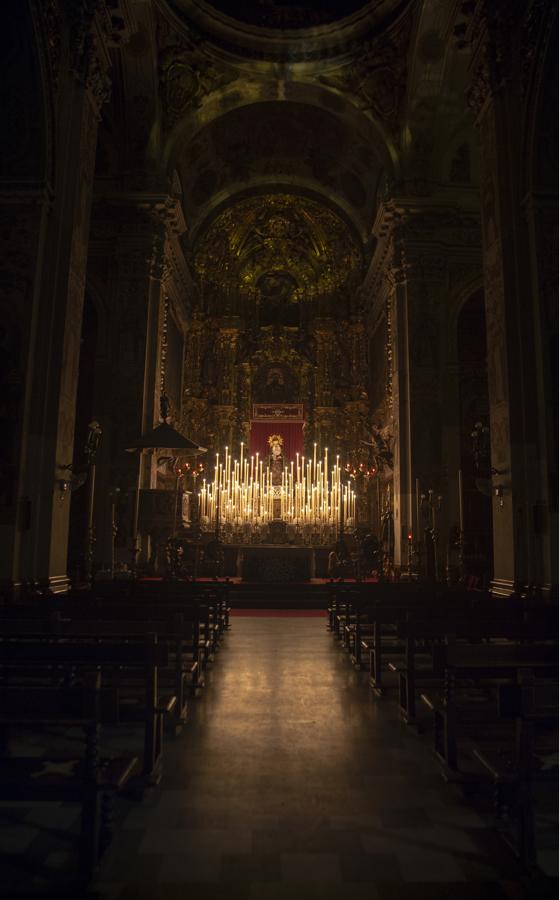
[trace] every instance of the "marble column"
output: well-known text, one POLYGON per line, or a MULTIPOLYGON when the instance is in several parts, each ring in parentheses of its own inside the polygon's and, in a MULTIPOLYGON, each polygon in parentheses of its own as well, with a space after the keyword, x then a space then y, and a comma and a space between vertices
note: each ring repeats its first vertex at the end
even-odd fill
POLYGON ((541 475, 548 467, 545 445, 546 394, 545 375, 540 368, 541 323, 535 289, 533 247, 530 243, 526 212, 525 179, 526 146, 518 122, 530 121, 529 89, 532 67, 540 57, 539 28, 552 5, 534 4, 518 9, 509 4, 483 2, 477 5, 466 38, 472 48, 468 101, 475 114, 480 138, 484 281, 486 307, 491 443, 491 459, 493 470, 494 575, 493 592, 502 595, 521 592, 530 584, 540 586, 553 579, 549 549, 549 487, 541 475))
POLYGON ((43 113, 48 123, 52 154, 44 173, 43 197, 49 200, 34 210, 35 225, 29 249, 33 255, 32 276, 22 258, 17 265, 28 285, 29 317, 24 352, 27 361, 21 408, 21 438, 16 480, 20 515, 16 522, 16 535, 2 574, 16 584, 23 580, 41 584, 47 590, 55 592, 67 590, 66 560, 70 503, 63 485, 71 480, 75 409, 89 225, 99 114, 110 90, 110 48, 128 36, 130 23, 126 11, 115 19, 118 36, 112 30, 113 19, 102 2, 95 5, 77 4, 46 16, 43 6, 32 4, 36 32, 41 35, 44 71, 50 73, 44 94, 51 93, 43 113))
POLYGON ((446 450, 452 443, 452 429, 457 427, 457 417, 443 406, 448 396, 445 377, 448 364, 448 309, 454 268, 464 264, 464 257, 477 254, 476 243, 479 239, 478 219, 472 212, 424 198, 399 198, 381 203, 375 225, 378 242, 372 269, 371 286, 387 306, 390 322, 389 339, 392 353, 391 406, 394 447, 393 481, 395 566, 402 567, 408 563, 408 535, 411 531, 415 540, 423 538, 423 521, 417 522, 416 482, 419 478, 422 493, 432 490, 435 496, 441 495, 441 513, 434 522, 441 533, 439 541, 440 573, 444 567, 449 506, 448 495, 454 487, 449 476, 446 450))
POLYGON ((110 538, 110 492, 118 487, 120 493, 119 508, 121 513, 117 556, 120 561, 130 563, 133 534, 132 516, 133 496, 139 476, 141 487, 155 487, 154 461, 150 454, 126 453, 127 446, 160 422, 160 358, 162 311, 165 300, 166 253, 168 236, 166 223, 159 215, 155 198, 136 193, 129 196, 112 195, 99 200, 94 209, 88 278, 105 298, 106 317, 105 327, 109 336, 108 359, 99 367, 94 396, 96 414, 105 425, 102 454, 98 468, 96 523, 97 542, 96 563, 101 566, 109 558, 108 545, 110 538))

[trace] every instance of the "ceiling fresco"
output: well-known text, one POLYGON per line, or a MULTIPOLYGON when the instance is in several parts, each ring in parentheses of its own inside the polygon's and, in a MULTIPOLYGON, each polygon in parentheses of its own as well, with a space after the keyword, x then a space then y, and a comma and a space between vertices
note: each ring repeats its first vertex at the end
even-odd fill
MULTIPOLYGON (((362 279, 363 270, 363 253, 358 239, 349 225, 331 209, 310 198, 284 192, 244 198, 223 210, 200 238, 194 248, 194 265, 203 297, 227 305, 228 298, 242 296, 249 302, 254 301, 271 317, 272 310, 280 310, 289 319, 290 308, 299 303, 322 297, 334 297, 362 279)), ((220 312, 232 312, 228 308, 220 312)))

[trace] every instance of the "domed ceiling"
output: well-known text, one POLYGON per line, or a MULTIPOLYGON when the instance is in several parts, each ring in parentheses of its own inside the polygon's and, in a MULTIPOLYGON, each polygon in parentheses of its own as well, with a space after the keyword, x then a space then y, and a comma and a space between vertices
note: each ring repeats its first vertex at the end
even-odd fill
POLYGON ((281 0, 277 3, 272 0, 206 0, 210 5, 230 17, 248 24, 272 28, 305 28, 329 24, 335 21, 346 17, 366 5, 366 0, 305 0, 281 0))
POLYGON ((194 248, 194 266, 206 308, 214 306, 222 312, 233 312, 232 304, 244 298, 245 304, 256 304, 269 320, 275 310, 282 315, 284 324, 289 324, 290 309, 296 304, 324 298, 333 300, 358 283, 363 273, 363 256, 359 241, 348 224, 337 213, 311 198, 285 193, 274 193, 244 198, 223 210, 200 238, 194 248))
POLYGON ((400 103, 404 94, 406 53, 411 26, 408 0, 258 0, 254 3, 225 0, 165 0, 168 14, 158 24, 160 97, 167 166, 178 173, 188 231, 188 248, 201 289, 203 307, 222 315, 244 314, 256 304, 260 314, 264 308, 282 310, 283 324, 291 323, 289 309, 318 301, 313 315, 336 315, 349 295, 356 295, 375 241, 372 235, 379 185, 394 161, 400 103))
POLYGON ((281 60, 289 64, 306 63, 310 60, 321 61, 346 54, 349 49, 357 50, 366 38, 374 38, 389 30, 414 0, 304 0, 178 0, 165 0, 167 5, 191 33, 195 32, 215 46, 234 56, 262 60, 281 60))

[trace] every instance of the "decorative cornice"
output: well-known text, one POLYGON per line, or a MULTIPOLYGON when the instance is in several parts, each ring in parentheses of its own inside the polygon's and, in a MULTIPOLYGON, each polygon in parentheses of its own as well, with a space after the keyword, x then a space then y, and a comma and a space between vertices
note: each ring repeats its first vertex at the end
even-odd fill
POLYGON ((179 30, 197 34, 209 44, 231 58, 273 63, 304 64, 345 57, 360 53, 364 41, 389 30, 413 4, 413 0, 372 0, 361 9, 352 15, 327 25, 300 29, 275 29, 246 24, 226 16, 208 4, 194 0, 159 0, 161 12, 179 30))
POLYGON ((350 95, 362 111, 372 113, 375 118, 383 122, 391 131, 397 131, 399 124, 399 116, 406 87, 407 71, 407 60, 413 21, 412 15, 408 14, 392 29, 363 43, 359 52, 349 65, 320 76, 318 80, 325 85, 350 95))
POLYGON ((152 196, 139 201, 138 205, 138 209, 145 211, 162 223, 169 234, 179 236, 186 232, 187 227, 180 199, 174 196, 167 195, 163 197, 152 196))
POLYGON ((449 253, 461 255, 481 254, 481 239, 479 215, 453 206, 429 203, 422 204, 417 198, 394 198, 381 202, 373 228, 378 241, 365 284, 368 295, 373 297, 375 310, 386 293, 390 293, 400 284, 407 283, 412 272, 436 282, 443 282, 448 275, 449 253))
POLYGON ((111 179, 98 179, 95 184, 95 202, 107 204, 112 207, 127 210, 133 209, 162 224, 167 232, 178 237, 186 232, 187 226, 183 213, 181 193, 175 182, 164 186, 156 181, 142 189, 141 184, 128 186, 122 189, 120 183, 116 183, 111 179))

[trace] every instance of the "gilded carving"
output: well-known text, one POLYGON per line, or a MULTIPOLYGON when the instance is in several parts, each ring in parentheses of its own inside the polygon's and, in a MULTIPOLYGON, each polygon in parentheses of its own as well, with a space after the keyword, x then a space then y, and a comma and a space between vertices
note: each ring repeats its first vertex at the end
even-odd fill
POLYGON ((219 215, 198 242, 194 252, 194 264, 206 302, 211 297, 213 303, 245 314, 256 306, 265 324, 301 325, 299 303, 308 301, 327 302, 356 287, 363 262, 363 254, 357 240, 344 221, 330 209, 310 199, 288 194, 271 194, 242 200, 219 215))
POLYGON ((204 98, 213 92, 235 81, 237 76, 234 71, 219 67, 206 56, 200 48, 192 44, 175 44, 164 48, 160 53, 159 62, 160 91, 167 127, 171 129, 189 109, 199 108, 204 98))
POLYGON ((322 83, 353 96, 361 109, 371 112, 390 126, 396 129, 401 105, 405 91, 407 74, 407 56, 412 26, 412 17, 408 14, 395 28, 366 43, 357 58, 348 66, 342 70, 325 74, 319 78, 322 83))

